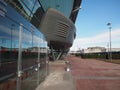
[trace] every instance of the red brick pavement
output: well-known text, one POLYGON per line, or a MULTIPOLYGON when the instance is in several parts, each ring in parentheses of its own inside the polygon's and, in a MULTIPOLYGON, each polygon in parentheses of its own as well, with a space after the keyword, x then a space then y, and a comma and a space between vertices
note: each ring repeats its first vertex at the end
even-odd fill
POLYGON ((65 59, 67 60, 71 63, 69 65, 70 67, 72 76, 73 76, 76 87, 76 90, 120 90, 120 64, 115 64, 102 61, 93 59, 82 59, 78 57, 70 56, 69 56, 65 59))

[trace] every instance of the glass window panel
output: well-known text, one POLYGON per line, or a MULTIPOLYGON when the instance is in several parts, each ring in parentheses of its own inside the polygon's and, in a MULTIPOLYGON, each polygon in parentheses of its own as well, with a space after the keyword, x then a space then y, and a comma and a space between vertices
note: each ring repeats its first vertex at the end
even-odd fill
MULTIPOLYGON (((20 27, 19 23, 21 23, 23 24, 22 41, 22 63, 20 63, 22 66, 22 71, 25 73, 22 73, 21 82, 21 90, 35 90, 35 88, 37 87, 37 83, 39 79, 39 83, 43 81, 46 75, 45 73, 46 71, 46 62, 45 58, 41 57, 43 55, 41 51, 39 55, 38 56, 38 47, 40 50, 40 47, 44 44, 40 43, 43 41, 43 36, 41 32, 34 27, 35 28, 31 28, 30 29, 31 25, 28 21, 26 24, 26 19, 19 15, 22 15, 20 14, 16 14, 19 13, 17 12, 19 10, 19 12, 20 13, 24 14, 28 17, 29 12, 25 11, 25 9, 19 1, 21 1, 22 0, 8 0, 9 3, 11 1, 12 5, 14 5, 14 9, 10 7, 12 6, 8 5, 7 6, 8 11, 6 14, 7 17, 0 18, 0 79, 6 76, 11 75, 11 76, 12 77, 6 79, 7 84, 5 87, 5 90, 11 89, 9 90, 16 90, 17 82, 16 78, 17 72, 18 59, 19 41, 19 33, 20 27), (40 56, 41 67, 36 66, 38 65, 38 58, 40 56), (8 83, 8 82, 11 84, 10 88, 7 88, 9 84, 8 83), (35 31, 32 34, 31 30, 35 31), (17 8, 17 11, 16 10, 14 10, 17 8), (13 84, 14 86, 11 85, 13 84), (11 11, 12 9, 12 13, 11 11), (39 69, 39 73, 38 71, 39 69), (8 81, 7 80, 8 79, 8 81)), ((37 9, 38 8, 35 9, 35 13, 37 9)), ((28 9, 27 7, 26 9, 28 9)), ((45 56, 45 52, 44 55, 45 56)))
MULTIPOLYGON (((15 78, 12 78, 16 76, 17 68, 18 51, 19 41, 19 25, 15 23, 15 22, 11 20, 6 17, 2 17, 4 18, 0 18, 0 82, 3 82, 5 79, 7 84, 8 83, 10 82, 12 83, 16 83, 16 82, 15 78), (9 80, 8 82, 7 80, 8 78, 9 80)), ((10 85, 11 90, 15 90, 16 86, 16 84, 13 85, 15 86, 11 87, 10 85)), ((8 88, 6 86, 8 85, 4 86, 3 88, 7 88, 4 90, 8 90, 8 88)))
POLYGON ((27 90, 25 89, 30 90, 35 90, 35 89, 37 86, 37 70, 36 72, 37 68, 38 53, 38 47, 34 47, 34 46, 33 42, 34 44, 35 35, 33 31, 31 31, 35 29, 32 27, 28 30, 27 31, 24 27, 23 31, 23 35, 22 33, 23 37, 21 38, 23 38, 22 47, 22 64, 24 75, 21 77, 26 78, 22 80, 22 87, 21 85, 22 90, 27 90))
POLYGON ((25 2, 26 0, 21 1, 21 0, 18 0, 26 14, 27 13, 29 17, 31 13, 29 8, 25 6, 30 4, 29 3, 27 4, 27 2, 25 2), (23 3, 24 2, 24 3, 23 3))
POLYGON ((33 8, 36 0, 20 0, 23 1, 26 6, 32 11, 33 8))
POLYGON ((35 13, 39 7, 41 7, 39 3, 38 2, 37 0, 36 2, 32 12, 35 13))
POLYGON ((36 1, 35 6, 32 12, 33 12, 33 15, 31 17, 31 23, 38 28, 38 27, 40 24, 40 22, 44 13, 44 12, 41 7, 38 1, 36 1))
POLYGON ((9 3, 20 13, 26 18, 29 20, 30 19, 30 15, 31 13, 29 9, 25 6, 21 0, 9 0, 9 3))

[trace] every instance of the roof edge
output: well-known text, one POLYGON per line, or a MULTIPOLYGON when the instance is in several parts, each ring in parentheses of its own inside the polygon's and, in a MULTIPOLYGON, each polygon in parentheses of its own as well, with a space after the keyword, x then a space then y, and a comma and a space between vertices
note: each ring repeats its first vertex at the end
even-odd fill
POLYGON ((75 22, 77 17, 80 7, 82 0, 74 0, 73 8, 71 13, 70 18, 73 22, 74 24, 75 22))

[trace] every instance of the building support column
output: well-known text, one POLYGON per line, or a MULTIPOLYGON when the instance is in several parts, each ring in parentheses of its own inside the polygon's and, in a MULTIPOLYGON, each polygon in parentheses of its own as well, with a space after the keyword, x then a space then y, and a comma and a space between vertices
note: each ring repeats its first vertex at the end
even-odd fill
POLYGON ((58 55, 56 59, 57 60, 59 60, 64 50, 61 50, 58 55))

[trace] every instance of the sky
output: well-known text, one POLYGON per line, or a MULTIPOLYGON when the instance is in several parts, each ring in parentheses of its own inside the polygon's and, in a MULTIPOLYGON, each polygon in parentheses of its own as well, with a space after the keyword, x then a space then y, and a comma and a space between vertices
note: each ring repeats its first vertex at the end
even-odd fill
POLYGON ((107 26, 107 23, 111 23, 111 38, 112 48, 120 48, 120 0, 82 0, 81 6, 81 10, 80 8, 75 24, 76 28, 76 38, 73 43, 73 46, 69 49, 72 51, 80 50, 81 49, 85 49, 89 47, 98 47, 96 46, 108 48, 109 44, 109 37, 110 33, 109 26, 107 26))

